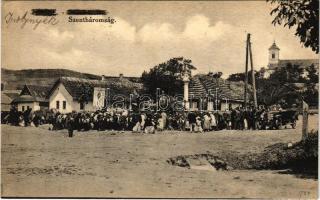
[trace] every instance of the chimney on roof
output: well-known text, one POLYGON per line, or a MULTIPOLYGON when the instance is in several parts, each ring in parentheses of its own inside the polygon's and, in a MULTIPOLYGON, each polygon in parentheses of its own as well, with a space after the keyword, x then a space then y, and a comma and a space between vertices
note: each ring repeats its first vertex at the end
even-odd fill
POLYGON ((123 78, 123 73, 120 73, 119 75, 119 79, 122 80, 123 78))
POLYGON ((105 79, 105 75, 102 75, 101 78, 102 81, 106 80, 105 79))

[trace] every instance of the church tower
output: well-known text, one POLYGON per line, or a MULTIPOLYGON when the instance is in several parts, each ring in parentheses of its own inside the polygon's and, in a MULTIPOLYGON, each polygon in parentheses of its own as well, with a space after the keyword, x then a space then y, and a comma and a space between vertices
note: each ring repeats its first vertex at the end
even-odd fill
POLYGON ((276 44, 274 40, 274 43, 272 45, 269 49, 269 65, 268 63, 269 69, 273 69, 273 68, 277 67, 277 66, 279 62, 279 53, 280 49, 276 44))

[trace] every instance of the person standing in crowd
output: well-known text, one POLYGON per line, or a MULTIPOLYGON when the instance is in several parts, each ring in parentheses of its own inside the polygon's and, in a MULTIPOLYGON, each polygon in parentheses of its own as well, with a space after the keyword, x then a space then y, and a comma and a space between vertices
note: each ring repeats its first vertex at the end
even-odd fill
POLYGON ((184 127, 185 129, 184 123, 185 125, 185 119, 183 114, 182 113, 178 113, 175 117, 177 126, 176 129, 179 130, 185 130, 184 127))
POLYGON ((25 126, 25 122, 24 118, 23 113, 19 112, 19 113, 18 117, 19 115, 18 124, 19 126, 24 127, 25 126))
POLYGON ((138 134, 141 130, 141 120, 142 122, 141 114, 134 114, 132 119, 132 123, 134 124, 132 131, 134 132, 138 132, 138 134))
POLYGON ((190 112, 188 115, 188 120, 189 124, 190 132, 193 132, 195 128, 196 124, 196 116, 194 112, 190 112))
POLYGON ((253 129, 254 129, 253 126, 253 108, 251 107, 250 106, 246 112, 246 116, 248 124, 248 130, 253 129))
POLYGON ((202 133, 203 131, 202 124, 202 120, 200 115, 198 114, 196 117, 196 124, 194 129, 196 133, 197 132, 202 133))
POLYGON ((211 119, 209 115, 209 113, 205 113, 204 116, 204 121, 203 130, 206 131, 210 131, 211 127, 211 119))
POLYGON ((155 129, 154 127, 155 123, 153 122, 153 118, 151 114, 149 112, 146 116, 145 121, 145 128, 144 130, 146 134, 150 134, 149 133, 153 134, 155 133, 155 129))
POLYGON ((267 129, 268 127, 268 122, 270 118, 269 115, 270 115, 268 111, 264 109, 263 112, 263 119, 264 123, 263 121, 264 127, 263 129, 267 129))
POLYGON ((244 130, 245 126, 244 121, 244 110, 242 106, 239 111, 239 130, 244 130))
POLYGON ((163 121, 163 128, 166 129, 168 124, 167 123, 167 115, 163 110, 161 113, 161 117, 163 121))
POLYGON ((68 135, 69 137, 73 137, 73 132, 75 127, 74 126, 75 122, 74 124, 74 119, 72 115, 70 113, 66 118, 66 124, 68 131, 68 135))
POLYGON ((227 126, 226 127, 226 122, 224 116, 224 114, 222 113, 217 112, 218 118, 218 130, 221 130, 226 128, 227 126))
POLYGON ((234 129, 236 130, 240 130, 240 125, 241 127, 240 122, 240 110, 238 106, 235 110, 235 116, 234 117, 235 125, 234 129))
POLYGON ((24 120, 24 124, 25 126, 29 126, 30 124, 30 116, 32 109, 31 108, 27 108, 27 109, 28 110, 24 111, 23 116, 24 120))
POLYGON ((16 126, 19 124, 19 113, 16 106, 13 105, 10 110, 9 115, 8 122, 13 125, 16 126))
POLYGON ((98 119, 100 115, 99 112, 96 111, 92 117, 93 128, 91 129, 99 131, 98 123, 98 119))
POLYGON ((140 126, 141 126, 140 130, 144 130, 145 126, 145 121, 146 117, 145 113, 141 113, 141 119, 140 126))
POLYGON ((173 115, 169 115, 165 118, 167 119, 166 122, 167 126, 166 124, 166 129, 170 130, 174 130, 173 126, 174 128, 174 120, 172 116, 173 115))
POLYGON ((159 131, 163 131, 164 129, 164 121, 162 115, 161 117, 161 113, 160 116, 157 116, 158 120, 156 121, 158 121, 158 125, 157 128, 159 131))
POLYGON ((38 127, 41 123, 41 118, 38 113, 34 113, 33 116, 34 114, 33 119, 34 120, 32 120, 34 125, 36 126, 34 127, 38 127))
POLYGON ((234 130, 236 129, 236 109, 231 109, 231 129, 234 130))
POLYGON ((210 130, 216 130, 217 126, 217 120, 213 112, 210 112, 210 130))
POLYGON ((230 111, 225 111, 227 112, 223 113, 223 115, 225 126, 226 129, 229 130, 231 129, 231 116, 229 112, 230 111))
POLYGON ((252 108, 252 112, 250 113, 251 117, 250 115, 252 129, 255 130, 257 129, 257 112, 256 108, 252 108))
POLYGON ((81 113, 77 113, 74 120, 75 122, 75 127, 77 130, 78 131, 82 130, 81 129, 81 113))
POLYGON ((242 111, 243 113, 243 128, 244 130, 248 129, 249 125, 248 124, 248 111, 249 113, 248 108, 246 108, 242 111))

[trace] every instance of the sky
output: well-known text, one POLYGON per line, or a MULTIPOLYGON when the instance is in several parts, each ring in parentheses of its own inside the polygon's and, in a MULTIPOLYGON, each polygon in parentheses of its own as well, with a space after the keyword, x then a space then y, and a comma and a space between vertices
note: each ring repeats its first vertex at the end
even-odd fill
MULTIPOLYGON (((191 60, 196 69, 195 73, 204 73, 222 71, 225 77, 230 74, 245 71, 245 50, 247 33, 251 33, 251 37, 254 69, 259 69, 268 65, 268 49, 275 40, 280 49, 280 59, 293 59, 318 58, 318 55, 302 45, 294 34, 296 30, 281 26, 275 26, 271 24, 273 18, 270 14, 272 7, 264 1, 208 1, 198 2, 186 1, 182 2, 166 1, 153 2, 147 1, 135 1, 131 2, 121 1, 67 2, 69 1, 51 2, 20 1, 12 2, 5 1, 2 12, 2 67, 9 69, 15 69, 64 68, 88 73, 110 75, 115 76, 122 73, 126 76, 140 76, 144 70, 148 71, 149 69, 174 57, 184 57, 191 60), (32 24, 27 24, 23 29, 19 23, 6 23, 10 12, 14 17, 21 16, 27 11, 31 19, 38 18, 30 14, 32 8, 45 8, 56 9, 58 14, 55 19, 59 22, 55 25, 47 24, 41 24, 34 30, 32 24), (108 11, 107 17, 116 19, 115 24, 105 23, 74 23, 68 22, 68 16, 62 13, 69 9, 102 9, 108 11)), ((82 18, 78 16, 74 18, 82 18)))

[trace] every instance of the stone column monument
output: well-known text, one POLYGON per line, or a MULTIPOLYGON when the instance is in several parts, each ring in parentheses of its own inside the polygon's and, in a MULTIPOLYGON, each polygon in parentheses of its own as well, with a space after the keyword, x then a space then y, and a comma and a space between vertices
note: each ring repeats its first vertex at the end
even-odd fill
POLYGON ((183 76, 184 88, 184 104, 185 110, 189 110, 190 107, 189 102, 189 86, 190 78, 188 74, 186 72, 183 76))

